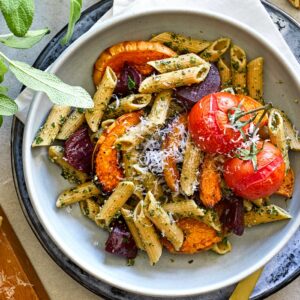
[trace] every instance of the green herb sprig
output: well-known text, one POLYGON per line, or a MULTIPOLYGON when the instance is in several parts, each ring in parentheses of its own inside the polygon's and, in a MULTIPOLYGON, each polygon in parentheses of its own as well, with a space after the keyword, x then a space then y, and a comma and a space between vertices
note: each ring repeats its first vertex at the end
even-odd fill
MULTIPOLYGON (((89 108, 93 107, 93 102, 89 94, 83 88, 70 86, 62 82, 59 78, 52 74, 38 70, 22 62, 11 60, 0 51, 0 84, 4 81, 4 77, 9 69, 22 84, 36 91, 41 91, 46 93, 51 101, 57 104, 73 106, 83 108, 89 108)), ((44 36, 50 33, 50 30, 47 28, 35 30, 29 30, 33 21, 35 10, 34 0, 0 0, 0 10, 11 33, 7 34, 0 34, 0 43, 10 48, 23 49, 28 49, 32 47, 42 40, 44 36)), ((3 116, 9 116, 15 114, 18 110, 17 104, 7 94, 8 88, 0 85, 0 128, 3 121, 3 116)), ((73 34, 75 25, 81 14, 82 4, 82 0, 70 0, 70 11, 68 29, 66 34, 60 43, 65 44, 69 42, 73 34)))

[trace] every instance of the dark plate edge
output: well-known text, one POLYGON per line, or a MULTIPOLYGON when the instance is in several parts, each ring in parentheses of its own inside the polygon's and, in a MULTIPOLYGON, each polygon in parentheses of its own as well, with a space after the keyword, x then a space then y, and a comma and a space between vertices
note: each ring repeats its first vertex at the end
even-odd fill
MULTIPOLYGON (((97 295, 99 295, 99 292, 94 291, 91 286, 86 285, 79 277, 70 270, 65 268, 63 264, 46 246, 44 242, 40 236, 31 220, 23 201, 18 184, 18 178, 16 172, 16 162, 14 156, 14 141, 15 143, 14 133, 20 121, 14 116, 12 122, 10 145, 11 147, 11 162, 13 179, 15 188, 20 205, 24 215, 30 227, 44 249, 55 263, 65 272, 81 285, 97 295)), ((270 289, 251 299, 254 300, 264 299, 270 296, 285 287, 293 281, 300 276, 300 269, 299 269, 284 281, 280 283, 275 287, 270 289)), ((64 34, 67 28, 66 24, 48 43, 37 57, 32 67, 38 67, 39 62, 43 60, 44 56, 46 55, 46 51, 49 45, 53 39, 60 39, 64 34)), ((288 19, 295 25, 300 29, 300 24, 291 16, 280 8, 266 0, 261 0, 262 4, 278 11, 288 19)), ((103 0, 91 6, 82 12, 81 18, 85 16, 98 7, 111 2, 111 0, 103 0)), ((110 295, 100 294, 105 299, 113 299, 110 295)), ((68 48, 69 44, 64 47, 68 48)), ((20 89, 23 90, 24 86, 20 89)))

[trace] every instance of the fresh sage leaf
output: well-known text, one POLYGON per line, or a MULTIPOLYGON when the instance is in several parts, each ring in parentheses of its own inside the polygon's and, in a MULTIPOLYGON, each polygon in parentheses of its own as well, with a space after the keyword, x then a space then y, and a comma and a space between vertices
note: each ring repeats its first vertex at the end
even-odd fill
POLYGON ((94 104, 92 99, 88 92, 81 87, 75 86, 71 86, 61 81, 58 77, 53 74, 41 71, 32 67, 25 63, 17 61, 11 60, 4 55, 4 54, 0 52, 0 56, 7 60, 9 64, 9 68, 20 82, 26 86, 36 91, 41 91, 46 93, 52 102, 60 105, 64 105, 77 107, 84 108, 92 108, 94 104))
POLYGON ((79 19, 81 14, 82 4, 82 0, 71 0, 70 5, 70 11, 69 18, 68 29, 66 34, 61 41, 61 44, 65 44, 68 43, 72 36, 74 31, 75 24, 79 19))
POLYGON ((0 8, 3 15, 5 19, 7 25, 11 32, 16 36, 21 37, 25 36, 31 25, 33 20, 35 6, 34 8, 34 0, 0 0, 0 8))
POLYGON ((16 37, 15 35, 11 34, 4 35, 0 35, 0 42, 7 46, 12 48, 23 49, 28 49, 32 47, 40 41, 44 36, 50 32, 49 28, 44 28, 46 29, 42 29, 33 31, 28 31, 24 37, 16 37))
POLYGON ((4 116, 2 115, 8 116, 13 115, 18 111, 18 107, 14 100, 7 96, 2 94, 0 94, 0 115, 4 116))
POLYGON ((8 68, 2 59, 1 57, 0 59, 0 83, 3 82, 5 73, 8 71, 8 68))
POLYGON ((8 91, 8 88, 4 86, 0 86, 0 94, 5 94, 6 95, 8 91))

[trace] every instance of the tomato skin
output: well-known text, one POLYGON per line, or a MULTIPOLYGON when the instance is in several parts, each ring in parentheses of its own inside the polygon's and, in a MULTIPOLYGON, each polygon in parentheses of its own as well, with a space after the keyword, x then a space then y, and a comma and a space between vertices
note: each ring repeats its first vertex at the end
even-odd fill
POLYGON ((204 97, 194 105, 188 116, 188 128, 192 138, 196 145, 203 151, 213 153, 227 154, 240 145, 242 142, 241 133, 229 127, 228 112, 229 109, 238 106, 239 100, 236 96, 226 92, 220 92, 218 93, 210 94, 204 97))
POLYGON ((269 196, 278 190, 284 179, 285 175, 285 164, 281 153, 279 149, 269 142, 262 143, 260 142, 257 147, 264 147, 257 155, 257 171, 254 170, 252 162, 249 160, 245 161, 238 158, 232 158, 227 160, 224 165, 224 179, 229 188, 231 188, 235 194, 249 200, 254 200, 260 198, 269 196))

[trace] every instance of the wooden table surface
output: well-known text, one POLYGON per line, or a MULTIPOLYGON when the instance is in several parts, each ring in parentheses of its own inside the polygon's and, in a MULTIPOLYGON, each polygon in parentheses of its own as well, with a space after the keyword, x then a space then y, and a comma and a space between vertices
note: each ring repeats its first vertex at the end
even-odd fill
MULTIPOLYGON (((12 225, 18 237, 44 285, 51 299, 58 299, 62 300, 73 299, 100 299, 73 280, 54 263, 41 246, 27 223, 20 207, 14 187, 11 170, 10 155, 10 138, 11 118, 5 118, 4 124, 0 130, 1 149, 0 170, 0 202, 12 225)), ((32 64, 40 52, 51 38, 67 23, 69 8, 69 0, 59 0, 54 1, 35 1, 36 5, 36 13, 32 29, 36 29, 48 26, 51 30, 51 34, 47 36, 44 40, 32 49, 24 51, 19 51, 6 48, 0 44, 0 50, 11 58, 25 61, 32 64)), ((270 300, 293 300, 300 299, 300 277, 289 285, 277 293, 268 298, 270 300)), ((271 2, 282 8, 300 22, 300 10, 297 10, 290 6, 287 0, 271 0, 271 2)), ((15 80, 12 75, 8 75, 4 83, 5 86, 10 86, 10 93, 11 97, 17 96, 21 86, 15 80)), ((97 2, 97 0, 84 0, 84 9, 97 2)), ((6 33, 7 29, 1 17, 0 22, 1 33, 6 33)))

